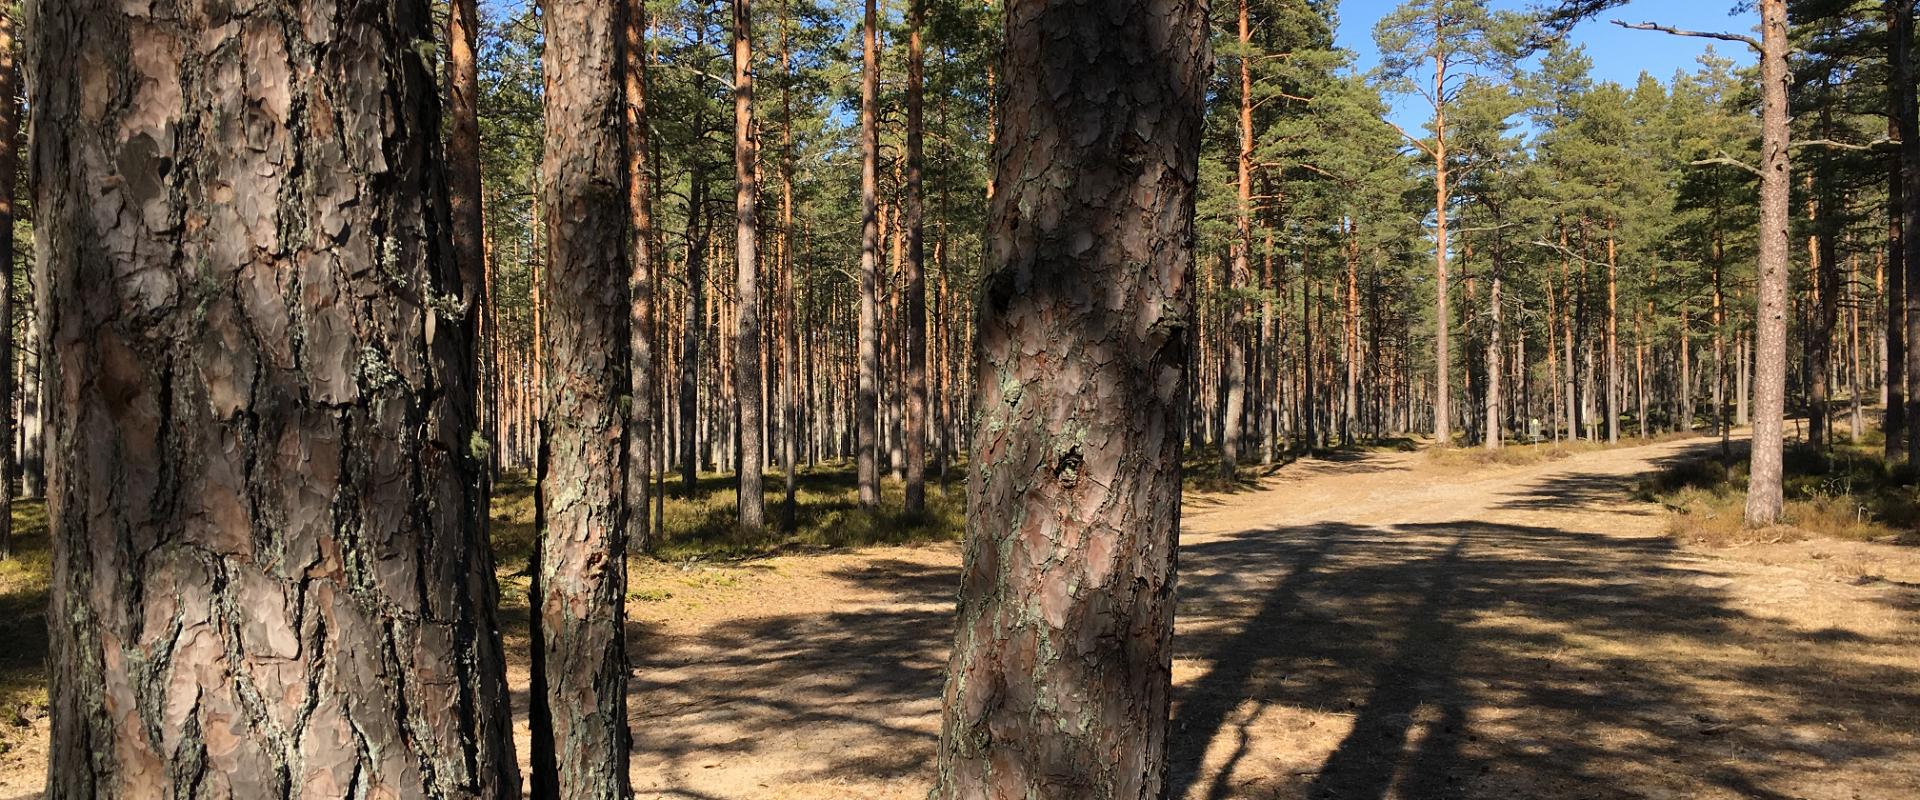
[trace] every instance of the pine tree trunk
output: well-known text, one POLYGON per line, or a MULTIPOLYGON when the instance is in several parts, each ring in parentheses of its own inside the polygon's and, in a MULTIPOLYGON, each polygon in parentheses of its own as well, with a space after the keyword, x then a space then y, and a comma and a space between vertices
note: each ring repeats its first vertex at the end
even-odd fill
POLYGON ((1621 370, 1618 355, 1618 308, 1617 246, 1614 234, 1615 222, 1609 218, 1607 225, 1607 313, 1605 342, 1606 400, 1604 407, 1607 417, 1607 439, 1609 444, 1617 444, 1619 439, 1619 426, 1621 390, 1621 370))
POLYGON ((862 203, 862 250, 859 283, 857 353, 858 378, 854 406, 858 494, 861 507, 874 508, 879 505, 879 330, 877 290, 881 237, 878 203, 878 167, 877 98, 879 78, 876 0, 866 0, 863 22, 863 49, 861 95, 862 203))
POLYGON ((791 16, 791 0, 783 0, 781 8, 780 60, 783 79, 781 86, 781 206, 779 271, 786 321, 782 348, 786 367, 781 374, 781 393, 784 418, 782 444, 782 456, 785 484, 782 518, 783 530, 792 531, 797 528, 797 472, 801 439, 801 399, 798 394, 802 364, 797 313, 799 306, 795 295, 793 246, 794 206, 794 163, 791 89, 793 76, 789 47, 791 16))
MULTIPOLYGON (((1920 109, 1916 109, 1916 82, 1920 82, 1914 59, 1913 47, 1915 0, 1889 0, 1891 93, 1894 102, 1893 117, 1900 143, 1901 177, 1900 249, 1903 271, 1904 307, 1900 315, 1904 324, 1905 375, 1910 383, 1920 372, 1920 331, 1920 109)), ((1907 454, 1910 460, 1920 449, 1920 399, 1920 393, 1909 388, 1906 397, 1907 454)))
POLYGON ((1749 526, 1759 527, 1779 523, 1783 509, 1783 425, 1785 409, 1787 291, 1789 261, 1790 184, 1788 81, 1786 0, 1760 0, 1763 41, 1761 76, 1763 105, 1759 268, 1756 315, 1753 444, 1745 520, 1749 526))
POLYGON ((427 4, 260 3, 218 20, 102 0, 36 0, 30 4, 36 224, 52 355, 47 366, 51 407, 50 797, 514 797, 518 784, 484 520, 484 464, 475 451, 474 362, 438 167, 439 105, 434 76, 411 46, 434 36, 427 4))
POLYGON ((922 33, 925 0, 910 0, 907 105, 907 165, 904 230, 906 238, 904 325, 905 367, 904 407, 905 513, 912 515, 923 513, 925 505, 925 454, 927 412, 925 262, 923 211, 923 85, 924 57, 922 33))
MULTIPOLYGON (((1891 154, 1887 186, 1887 212, 1888 234, 1884 258, 1886 313, 1884 356, 1884 451, 1888 464, 1901 464, 1907 460, 1906 341, 1906 280, 1904 229, 1906 160, 1902 149, 1891 154)), ((1890 97, 1889 135, 1897 141, 1900 136, 1899 107, 1902 84, 1896 70, 1890 70, 1890 97)), ((1897 36, 1891 36, 1892 61, 1897 65, 1905 50, 1897 36)), ((1899 2, 1888 3, 1890 29, 1899 25, 1899 2)))
POLYGON ((1002 183, 989 208, 988 265, 974 374, 980 403, 970 469, 968 533, 955 647, 948 669, 935 798, 1154 800, 1163 794, 1180 487, 1180 424, 1193 304, 1193 205, 1209 58, 1205 5, 1181 0, 1110 0, 1094 5, 1015 0, 1006 9, 1001 129, 995 153, 996 174, 1033 178, 1002 183), (1071 49, 1048 45, 1065 39, 1082 43, 1071 49))
POLYGON ((745 531, 759 530, 764 524, 764 496, 763 485, 765 417, 763 401, 758 242, 758 186, 757 175, 758 139, 753 116, 753 75, 750 0, 733 0, 734 136, 737 235, 736 244, 736 306, 734 372, 735 408, 737 412, 738 463, 736 504, 737 524, 745 531))
POLYGON ((14 7, 9 4, 0 8, 0 561, 12 557, 12 518, 15 426, 14 337, 13 269, 15 250, 14 234, 20 104, 20 85, 14 57, 14 7))
MULTIPOLYGON (((1447 66, 1445 58, 1436 54, 1434 82, 1435 113, 1434 126, 1436 133, 1432 153, 1435 169, 1436 248, 1435 253, 1435 317, 1436 333, 1435 356, 1435 384, 1433 396, 1434 433, 1439 447, 1452 447, 1450 411, 1450 376, 1449 243, 1448 212, 1451 196, 1446 132, 1447 128, 1445 108, 1447 66)), ((1435 15, 1441 14, 1441 6, 1434 5, 1435 15)))
POLYGON ((624 26, 622 46, 624 117, 623 136, 626 154, 628 239, 628 337, 627 466, 625 501, 627 541, 630 548, 644 552, 650 535, 650 478, 655 465, 656 404, 653 373, 655 332, 651 154, 647 100, 648 61, 647 30, 649 23, 642 0, 620 0, 624 26))
POLYGON ((545 332, 547 356, 553 361, 543 390, 546 410, 537 491, 538 537, 530 598, 533 684, 529 715, 533 734, 533 790, 537 798, 625 798, 629 793, 625 633, 626 493, 625 421, 621 398, 629 392, 628 164, 624 155, 624 28, 619 0, 582 0, 548 5, 545 14, 546 119, 542 183, 550 235, 547 298, 557 313, 545 332))

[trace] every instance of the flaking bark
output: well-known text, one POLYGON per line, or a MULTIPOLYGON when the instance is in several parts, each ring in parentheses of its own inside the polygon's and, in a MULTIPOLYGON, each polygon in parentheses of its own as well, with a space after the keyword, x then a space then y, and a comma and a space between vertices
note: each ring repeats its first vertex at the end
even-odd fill
POLYGON ((1153 799, 1164 792, 1182 423, 1193 308, 1193 204, 1208 55, 1205 3, 1188 0, 1014 0, 1008 4, 994 195, 988 208, 988 275, 982 295, 974 370, 978 404, 970 467, 967 539, 955 646, 948 668, 935 798, 1153 799))
POLYGON ((427 3, 260 2, 242 5, 39 0, 31 4, 36 232, 48 314, 52 545, 49 798, 515 797, 519 793, 484 528, 483 462, 474 454, 473 355, 440 175, 438 91, 423 43, 434 36, 427 3))
POLYGON ((629 362, 628 167, 624 154, 624 21, 619 0, 583 0, 546 6, 546 130, 542 175, 550 257, 545 298, 551 304, 545 339, 547 359, 544 432, 537 496, 539 537, 530 606, 535 628, 532 662, 535 684, 529 715, 537 748, 550 741, 551 753, 535 753, 533 787, 536 798, 619 800, 629 796, 624 609, 626 579, 625 442, 629 362))

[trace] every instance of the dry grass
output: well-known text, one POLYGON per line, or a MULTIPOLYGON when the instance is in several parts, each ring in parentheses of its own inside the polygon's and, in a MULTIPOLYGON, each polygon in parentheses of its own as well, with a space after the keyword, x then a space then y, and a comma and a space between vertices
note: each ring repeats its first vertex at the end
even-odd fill
POLYGON ((32 721, 44 715, 47 701, 44 666, 47 643, 45 612, 50 566, 45 505, 38 502, 24 502, 13 505, 13 558, 0 562, 0 756, 10 751, 29 730, 32 721))
POLYGON ((1805 446, 1790 446, 1786 453, 1784 525, 1756 529, 1747 527, 1743 518, 1749 465, 1744 453, 1690 460, 1673 465, 1642 484, 1639 493, 1644 499, 1660 502, 1673 512, 1667 528, 1677 538, 1711 547, 1730 547, 1817 539, 1911 542, 1920 519, 1920 497, 1901 472, 1886 465, 1876 438, 1863 438, 1861 442, 1837 446, 1824 457, 1805 446))
POLYGON ((1435 448, 1428 450, 1428 459, 1437 466, 1450 467, 1533 466, 1562 460, 1574 455, 1614 449, 1639 447, 1701 437, 1699 431, 1677 431, 1642 437, 1627 435, 1623 435, 1617 444, 1586 440, 1571 440, 1533 444, 1509 442, 1498 450, 1488 450, 1476 443, 1470 443, 1462 439, 1454 448, 1435 448))

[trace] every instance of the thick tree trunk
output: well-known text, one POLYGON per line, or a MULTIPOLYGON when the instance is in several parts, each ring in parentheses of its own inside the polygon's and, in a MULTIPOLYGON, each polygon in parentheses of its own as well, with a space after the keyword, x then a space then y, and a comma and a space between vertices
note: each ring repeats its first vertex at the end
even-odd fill
POLYGON ((737 523, 743 530, 755 531, 764 526, 764 496, 763 485, 765 417, 763 400, 758 242, 758 186, 757 175, 758 139, 753 116, 753 75, 750 0, 733 0, 734 142, 736 188, 736 303, 734 370, 735 408, 737 412, 738 467, 736 503, 737 523))
POLYGON ((647 101, 648 60, 647 39, 648 20, 642 0, 620 0, 624 25, 623 50, 624 143, 626 159, 628 232, 628 337, 627 470, 625 491, 627 540, 630 548, 645 551, 650 531, 650 477, 655 465, 656 402, 653 371, 655 331, 651 153, 647 101))
POLYGON ((906 261, 903 279, 905 296, 904 345, 906 349, 904 405, 905 514, 918 515, 925 507, 925 457, 927 405, 925 265, 923 211, 923 81, 924 59, 922 32, 925 0, 911 0, 909 12, 909 43, 907 101, 907 166, 905 208, 906 261))
POLYGON ((1209 57, 1205 4, 1183 0, 1100 0, 1094 4, 1015 0, 1006 7, 1002 124, 995 153, 996 174, 1030 178, 1004 181, 989 208, 988 264, 975 367, 979 405, 970 471, 968 532, 955 647, 949 664, 934 798, 1154 800, 1163 794, 1180 487, 1180 424, 1192 314, 1193 206, 1209 57))
POLYGON ((1757 527, 1779 523, 1783 509, 1783 424, 1785 408, 1787 287, 1789 262, 1790 184, 1788 81, 1786 0, 1760 0, 1763 41, 1761 72, 1763 115, 1761 157, 1761 212, 1755 347, 1753 456, 1744 517, 1748 525, 1757 527))
POLYGON ((625 415, 620 406, 629 386, 628 165, 624 156, 623 17, 619 0, 582 0, 546 8, 546 116, 543 175, 551 251, 547 298, 558 314, 546 331, 547 356, 553 361, 544 390, 547 411, 537 494, 538 536, 530 599, 533 687, 529 713, 534 741, 533 788, 539 798, 625 798, 629 793, 625 634, 626 540, 625 415))
POLYGON ((878 206, 878 165, 877 100, 879 77, 876 0, 866 0, 862 31, 863 48, 860 129, 862 157, 861 190, 862 212, 862 249, 859 281, 857 362, 858 376, 854 410, 858 495, 861 507, 876 508, 879 503, 878 425, 879 331, 877 289, 881 236, 878 206))
POLYGON ((474 361, 436 155, 440 133, 435 77, 412 47, 435 36, 427 4, 256 3, 214 19, 104 0, 33 0, 32 64, 38 261, 47 298, 51 415, 50 797, 513 797, 518 786, 485 526, 484 466, 474 447, 474 361))

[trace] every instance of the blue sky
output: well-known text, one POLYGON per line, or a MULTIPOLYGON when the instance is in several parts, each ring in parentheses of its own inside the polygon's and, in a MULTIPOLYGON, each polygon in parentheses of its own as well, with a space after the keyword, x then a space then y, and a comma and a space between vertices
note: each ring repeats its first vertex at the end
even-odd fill
MULTIPOLYGON (((1734 0, 1635 0, 1579 26, 1572 34, 1573 41, 1586 45, 1587 53, 1594 63, 1594 78, 1631 85, 1643 70, 1664 82, 1680 69, 1691 70, 1711 43, 1716 53, 1744 65, 1754 63, 1753 55, 1743 45, 1620 28, 1610 23, 1613 18, 1631 22, 1652 21, 1685 29, 1750 33, 1758 18, 1751 12, 1729 17, 1734 0)), ((1359 55, 1359 69, 1370 69, 1379 61, 1372 34, 1375 23, 1399 4, 1402 0, 1342 0, 1339 4, 1340 27, 1337 33, 1337 44, 1359 55)), ((1425 122, 1424 115, 1402 104, 1395 112, 1395 120, 1411 130, 1425 122)), ((1520 11, 1533 4, 1527 0, 1492 0, 1493 7, 1520 11)))

